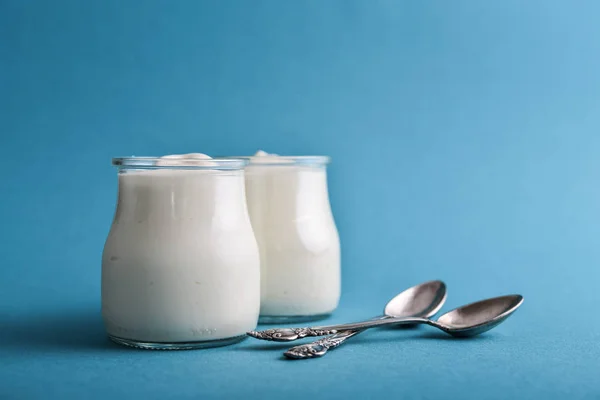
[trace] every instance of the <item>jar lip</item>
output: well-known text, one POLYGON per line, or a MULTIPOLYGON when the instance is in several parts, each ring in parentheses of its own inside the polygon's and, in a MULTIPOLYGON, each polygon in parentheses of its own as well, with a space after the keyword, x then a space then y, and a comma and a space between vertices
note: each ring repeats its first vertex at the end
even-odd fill
POLYGON ((249 161, 241 158, 227 157, 218 157, 207 159, 188 158, 182 157, 173 159, 149 156, 132 156, 128 157, 116 157, 112 158, 112 165, 121 168, 144 169, 171 169, 204 170, 237 170, 242 169, 248 165, 249 161))
POLYGON ((228 159, 238 159, 247 160, 249 166, 321 166, 329 164, 331 161, 331 157, 318 155, 314 156, 282 156, 278 155, 276 156, 227 156, 228 159))

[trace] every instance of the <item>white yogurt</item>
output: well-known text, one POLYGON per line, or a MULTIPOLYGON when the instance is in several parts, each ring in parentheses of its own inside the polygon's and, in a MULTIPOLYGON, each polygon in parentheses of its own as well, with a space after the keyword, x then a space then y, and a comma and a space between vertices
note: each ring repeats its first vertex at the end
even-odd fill
POLYGON ((111 336, 137 342, 160 343, 186 343, 210 341, 235 337, 255 328, 258 317, 260 301, 260 280, 259 253, 248 215, 245 199, 243 170, 189 169, 192 165, 209 167, 220 164, 218 160, 212 161, 209 156, 195 154, 191 157, 185 155, 164 157, 156 161, 155 165, 172 168, 149 170, 120 170, 118 202, 113 224, 105 245, 102 262, 102 311, 107 331, 111 336), (177 169, 177 165, 184 165, 187 169, 177 169))
POLYGON ((340 247, 338 234, 332 214, 328 194, 326 168, 323 162, 300 162, 302 158, 290 157, 280 157, 260 151, 251 160, 246 170, 246 195, 251 221, 260 250, 261 266, 261 317, 289 317, 312 316, 331 313, 338 305, 341 290, 340 247))

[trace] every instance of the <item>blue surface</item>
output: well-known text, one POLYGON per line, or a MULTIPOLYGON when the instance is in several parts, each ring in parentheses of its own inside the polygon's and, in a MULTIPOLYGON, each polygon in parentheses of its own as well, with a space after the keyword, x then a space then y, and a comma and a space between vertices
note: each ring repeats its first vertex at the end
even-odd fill
POLYGON ((225 1, 1 1, 0 6, 0 127, 2 151, 0 221, 0 399, 58 398, 274 398, 275 394, 287 398, 513 398, 580 399, 600 397, 600 319, 593 317, 600 302, 600 83, 600 3, 595 1, 225 1), (120 155, 153 155, 198 151, 213 154, 248 154, 260 148, 282 154, 327 154, 333 157, 330 173, 331 198, 343 245, 343 299, 331 322, 362 319, 377 314, 392 295, 420 281, 439 278, 449 283, 448 308, 478 299, 517 291, 526 297, 522 309, 497 329, 475 340, 451 340, 427 330, 369 332, 318 361, 284 361, 280 355, 286 346, 252 341, 221 349, 183 352, 141 352, 118 347, 106 341, 99 315, 100 255, 115 207, 116 175, 109 158, 120 155))

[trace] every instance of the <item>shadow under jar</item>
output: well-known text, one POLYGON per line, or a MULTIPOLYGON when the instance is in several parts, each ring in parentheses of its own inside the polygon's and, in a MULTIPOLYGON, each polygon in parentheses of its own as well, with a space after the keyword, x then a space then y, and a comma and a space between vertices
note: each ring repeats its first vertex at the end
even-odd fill
POLYGON ((246 169, 246 194, 251 221, 260 250, 261 268, 261 294, 260 323, 299 322, 324 318, 335 310, 339 301, 341 290, 340 245, 338 233, 331 210, 328 192, 326 167, 329 162, 329 157, 317 156, 288 157, 268 155, 248 157, 250 163, 246 169))
POLYGON ((177 159, 133 157, 113 159, 113 165, 118 167, 118 201, 112 226, 105 244, 102 260, 102 313, 108 336, 117 343, 147 349, 187 349, 220 346, 234 343, 245 338, 245 332, 256 327, 260 305, 260 268, 259 253, 247 210, 244 186, 244 160, 220 159, 177 159))

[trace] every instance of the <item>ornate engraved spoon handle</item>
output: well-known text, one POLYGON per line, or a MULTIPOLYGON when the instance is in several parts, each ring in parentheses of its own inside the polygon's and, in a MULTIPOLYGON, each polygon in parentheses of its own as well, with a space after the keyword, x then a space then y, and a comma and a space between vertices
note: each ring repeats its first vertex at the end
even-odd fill
POLYGON ((296 346, 289 349, 283 354, 289 358, 298 359, 320 357, 324 355, 328 350, 339 346, 348 339, 362 332, 363 331, 343 331, 338 333, 308 344, 296 346))
MULTIPOLYGON (((305 345, 294 346, 288 350, 283 354, 289 358, 298 359, 320 357, 324 355, 330 349, 336 348, 352 337, 357 335, 363 331, 351 330, 347 330, 316 341, 305 345)), ((390 318, 390 316, 384 315, 372 318, 371 320, 381 320, 390 318)))
POLYGON ((309 336, 323 336, 337 333, 338 331, 334 329, 328 329, 307 327, 305 328, 283 328, 269 329, 262 331, 251 331, 246 334, 257 339, 271 341, 279 341, 281 342, 297 340, 309 336))
POLYGON ((284 342, 297 340, 309 336, 321 336, 335 334, 342 331, 351 330, 362 330, 385 325, 398 325, 424 323, 437 326, 438 324, 426 318, 410 317, 404 318, 390 318, 378 320, 372 320, 356 323, 344 324, 320 327, 296 328, 286 328, 270 329, 263 331, 251 331, 246 334, 252 337, 263 340, 284 342))

